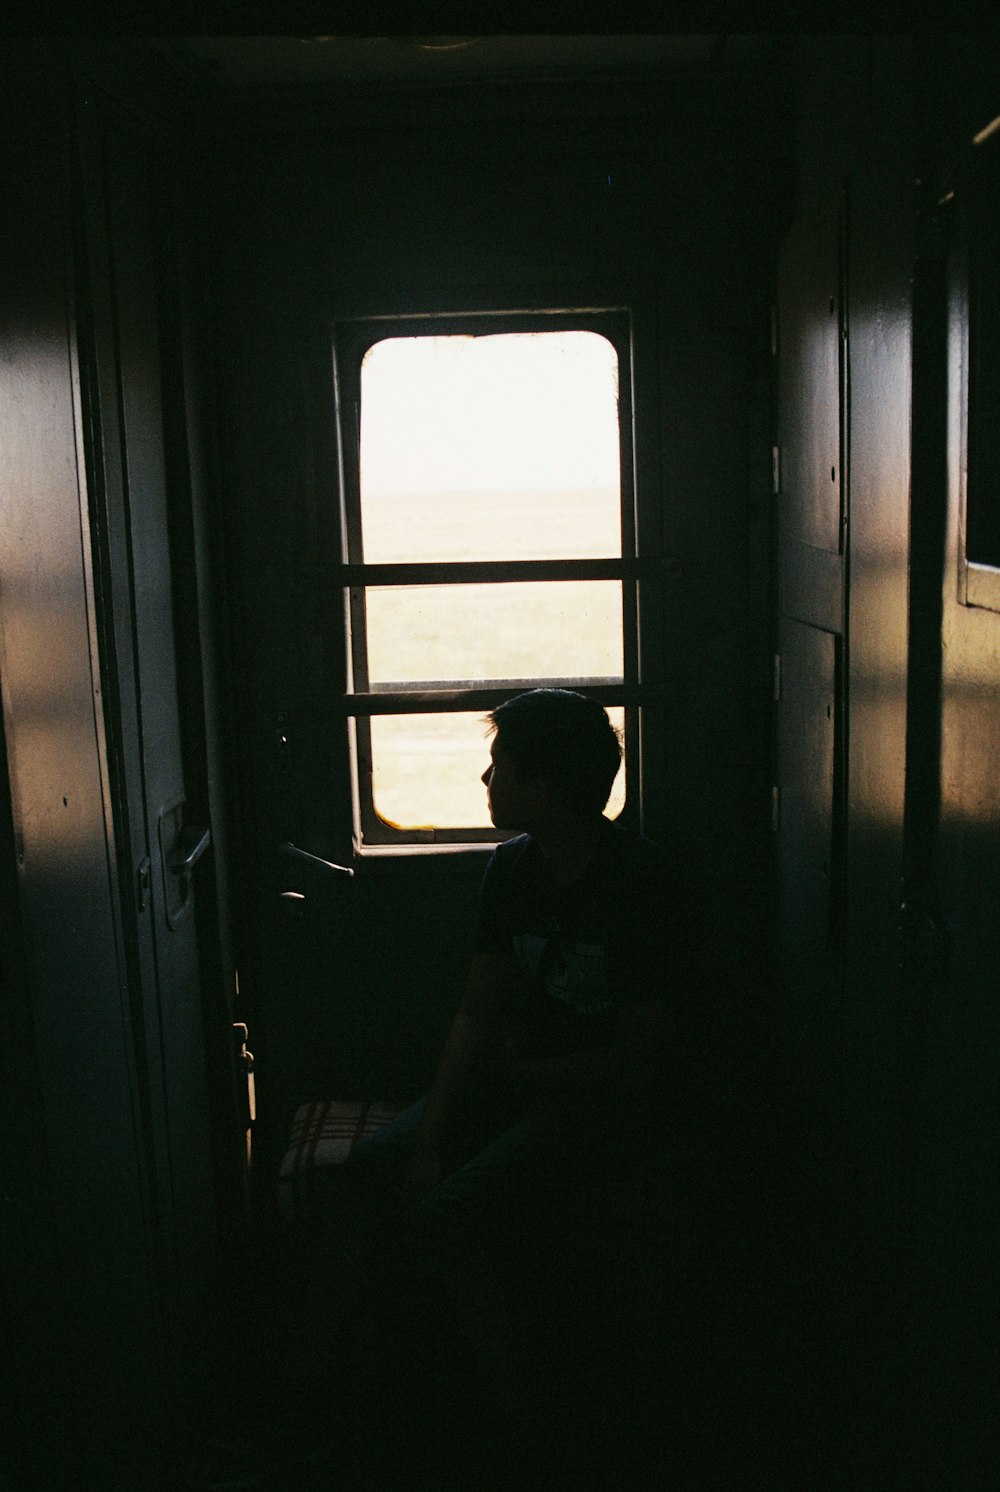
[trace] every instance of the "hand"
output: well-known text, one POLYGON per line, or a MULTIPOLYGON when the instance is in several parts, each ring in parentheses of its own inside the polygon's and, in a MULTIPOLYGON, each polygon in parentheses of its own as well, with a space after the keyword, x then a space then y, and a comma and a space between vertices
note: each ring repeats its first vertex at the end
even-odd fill
POLYGON ((525 1064, 504 1058, 498 1061, 491 1066, 480 1096, 480 1101, 485 1111, 493 1115, 497 1121, 517 1117, 521 1114, 530 1095, 530 1080, 525 1064))
POLYGON ((443 1166, 439 1156, 434 1150, 421 1148, 415 1151, 411 1159, 400 1193, 400 1201, 405 1208, 415 1206, 442 1180, 443 1166))

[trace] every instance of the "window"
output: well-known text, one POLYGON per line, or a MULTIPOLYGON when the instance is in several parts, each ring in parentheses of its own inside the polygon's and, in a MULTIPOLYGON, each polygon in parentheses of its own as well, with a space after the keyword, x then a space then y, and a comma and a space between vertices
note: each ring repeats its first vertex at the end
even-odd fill
POLYGON ((984 132, 980 145, 975 146, 964 183, 967 245, 968 306, 966 480, 964 524, 965 543, 964 598, 967 603, 1000 611, 1000 424, 997 414, 1000 403, 1000 292, 996 268, 1000 253, 1000 149, 997 134, 984 132))
POLYGON ((637 613, 628 319, 621 311, 348 322, 336 327, 335 341, 344 489, 344 581, 350 651, 348 709, 354 744, 357 837, 362 846, 495 840, 480 776, 489 760, 485 713, 506 698, 539 684, 575 688, 599 698, 624 736, 626 760, 607 813, 623 812, 636 770, 637 613))

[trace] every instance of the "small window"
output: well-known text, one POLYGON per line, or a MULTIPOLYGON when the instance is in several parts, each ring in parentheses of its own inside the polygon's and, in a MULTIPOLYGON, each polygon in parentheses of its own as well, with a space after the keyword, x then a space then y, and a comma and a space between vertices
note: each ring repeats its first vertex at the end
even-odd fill
POLYGON ((1000 569, 1000 286, 997 269, 1000 252, 1000 151, 994 147, 978 165, 983 166, 973 180, 969 194, 970 245, 969 250, 969 412, 966 556, 969 563, 1000 569))
POLYGON ((586 314, 350 323, 337 329, 337 366, 344 472, 347 599, 358 840, 361 846, 495 840, 480 776, 488 762, 487 711, 523 689, 545 685, 577 688, 602 700, 626 743, 626 761, 606 812, 621 814, 631 782, 635 728, 627 690, 637 684, 634 542, 627 321, 623 314, 586 314))

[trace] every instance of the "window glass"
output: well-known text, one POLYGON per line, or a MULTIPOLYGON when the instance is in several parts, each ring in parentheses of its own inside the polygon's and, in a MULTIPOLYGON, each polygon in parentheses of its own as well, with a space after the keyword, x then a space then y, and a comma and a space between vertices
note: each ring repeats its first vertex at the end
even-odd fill
POLYGON ((361 374, 360 481, 364 562, 370 563, 615 557, 621 554, 617 353, 607 338, 593 332, 569 332, 387 338, 373 345, 363 358, 361 374))
POLYGON ((370 588, 367 592, 367 628, 369 671, 373 689, 381 682, 468 682, 555 677, 621 679, 623 663, 621 583, 581 581, 577 582, 538 582, 370 588))
MULTIPOLYGON (((452 828, 489 828, 486 790, 480 779, 490 762, 490 729, 483 713, 454 713, 382 716, 371 719, 373 766, 373 798, 375 811, 383 820, 401 829, 452 828)), ((625 766, 620 769, 605 813, 614 818, 625 804, 625 766)), ((623 710, 611 708, 607 713, 619 733, 624 727, 623 710)))

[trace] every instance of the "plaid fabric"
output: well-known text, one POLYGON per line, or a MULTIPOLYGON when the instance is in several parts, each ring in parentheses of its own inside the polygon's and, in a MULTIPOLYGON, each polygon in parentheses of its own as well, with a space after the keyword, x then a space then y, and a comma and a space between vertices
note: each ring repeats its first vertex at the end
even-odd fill
POLYGON ((346 1161, 355 1145, 392 1121, 403 1106, 373 1101, 343 1101, 331 1100, 304 1104, 298 1108, 293 1119, 287 1148, 279 1171, 279 1199, 282 1211, 291 1221, 306 1221, 322 1210, 322 1201, 331 1178, 329 1172, 346 1161))

